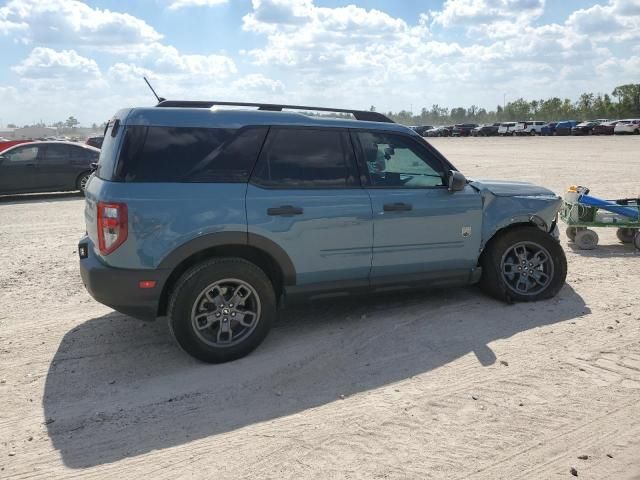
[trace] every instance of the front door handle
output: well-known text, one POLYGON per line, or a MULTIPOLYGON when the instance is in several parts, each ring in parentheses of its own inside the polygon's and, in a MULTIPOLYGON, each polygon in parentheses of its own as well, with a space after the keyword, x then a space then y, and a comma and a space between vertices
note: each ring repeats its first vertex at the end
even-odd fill
POLYGON ((383 211, 387 212, 400 211, 411 211, 412 209, 412 205, 406 203, 399 202, 395 203, 385 204, 383 206, 383 211))
POLYGON ((266 213, 270 216, 288 216, 299 215, 303 214, 303 208, 296 207, 289 205, 284 205, 284 206, 268 208, 266 213))

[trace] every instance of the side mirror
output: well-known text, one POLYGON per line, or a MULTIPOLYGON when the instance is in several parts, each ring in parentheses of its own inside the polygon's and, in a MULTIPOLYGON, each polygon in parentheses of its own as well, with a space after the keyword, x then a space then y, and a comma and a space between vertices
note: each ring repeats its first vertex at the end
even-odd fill
POLYGON ((459 172, 454 170, 450 170, 447 177, 448 185, 448 190, 452 192, 460 191, 464 190, 467 182, 466 178, 463 174, 459 172))
POLYGON ((0 166, 6 159, 6 157, 2 155, 0 155, 0 166))

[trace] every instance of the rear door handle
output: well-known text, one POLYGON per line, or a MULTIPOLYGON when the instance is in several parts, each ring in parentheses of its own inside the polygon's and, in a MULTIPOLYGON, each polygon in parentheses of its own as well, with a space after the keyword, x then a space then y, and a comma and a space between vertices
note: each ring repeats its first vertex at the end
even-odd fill
POLYGON ((299 215, 303 214, 303 209, 301 208, 288 205, 284 205, 284 206, 268 208, 266 213, 271 216, 288 216, 299 215))
POLYGON ((411 211, 412 209, 412 205, 406 203, 399 202, 395 203, 383 204, 383 211, 387 212, 400 211, 411 211))

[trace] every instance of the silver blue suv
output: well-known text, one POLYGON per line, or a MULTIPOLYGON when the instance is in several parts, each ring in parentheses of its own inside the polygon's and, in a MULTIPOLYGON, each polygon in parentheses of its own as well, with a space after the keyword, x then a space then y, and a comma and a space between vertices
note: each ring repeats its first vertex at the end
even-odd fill
POLYGON ((566 257, 557 239, 556 216, 562 200, 551 191, 528 183, 469 181, 420 135, 376 112, 330 109, 353 117, 337 119, 303 112, 329 109, 265 104, 231 104, 258 108, 253 110, 224 109, 229 103, 162 101, 155 107, 120 110, 108 123, 97 170, 86 187, 86 235, 79 243, 81 275, 88 292, 98 301, 126 314, 146 320, 166 315, 176 340, 186 352, 206 362, 222 362, 240 358, 256 348, 266 336, 284 299, 378 291, 389 287, 448 286, 479 283, 486 292, 505 301, 532 301, 553 297, 565 283, 566 257))

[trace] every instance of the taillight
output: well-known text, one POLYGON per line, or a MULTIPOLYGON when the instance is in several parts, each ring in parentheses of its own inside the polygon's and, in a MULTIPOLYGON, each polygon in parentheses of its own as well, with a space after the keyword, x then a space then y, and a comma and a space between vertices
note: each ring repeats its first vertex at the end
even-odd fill
POLYGON ((111 203, 99 202, 97 206, 97 224, 98 230, 99 250, 102 255, 107 255, 111 253, 124 243, 127 238, 128 232, 128 226, 127 205, 123 203, 111 203))

